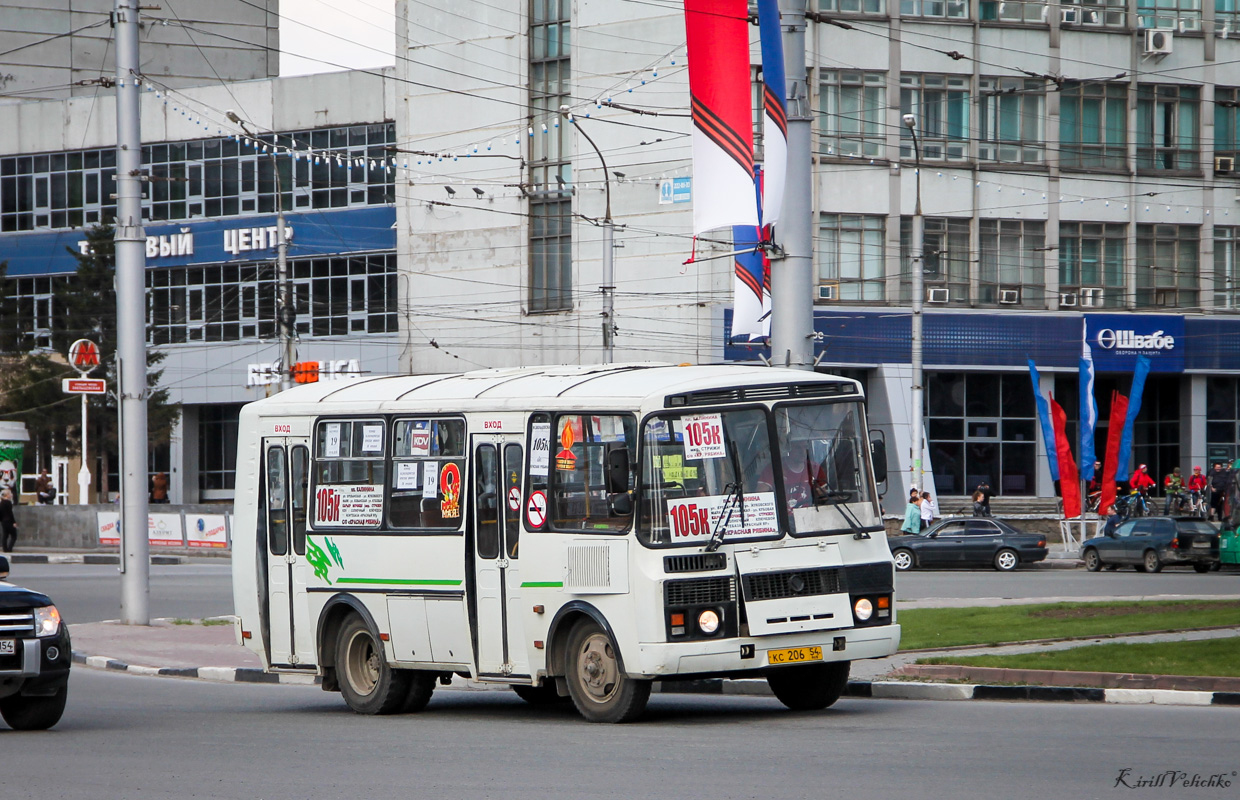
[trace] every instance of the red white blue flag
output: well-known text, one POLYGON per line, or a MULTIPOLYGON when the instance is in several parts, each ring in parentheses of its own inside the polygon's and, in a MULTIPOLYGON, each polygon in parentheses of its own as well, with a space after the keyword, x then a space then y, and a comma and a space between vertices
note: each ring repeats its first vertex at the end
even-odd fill
MULTIPOLYGON (((763 240, 761 227, 752 225, 735 225, 733 229, 734 269, 734 303, 730 338, 745 336, 750 340, 770 336, 770 275, 769 262, 762 248, 763 240)), ((753 196, 756 202, 760 199, 763 176, 759 170, 753 196)), ((761 223, 762 211, 759 207, 759 217, 761 223)))
POLYGON ((781 216, 788 161, 786 88, 782 34, 777 0, 758 0, 757 4, 759 21, 763 78, 763 139, 762 224, 767 227, 775 224, 781 216))
POLYGON ((758 217, 754 194, 753 124, 750 97, 750 69, 747 0, 684 0, 691 102, 694 191, 694 234, 739 225, 758 226, 758 217))

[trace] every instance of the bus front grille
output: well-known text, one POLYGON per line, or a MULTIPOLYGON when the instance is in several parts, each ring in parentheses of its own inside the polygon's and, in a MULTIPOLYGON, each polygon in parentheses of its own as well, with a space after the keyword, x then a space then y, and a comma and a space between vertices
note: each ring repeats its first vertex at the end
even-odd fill
POLYGON ((681 573, 710 571, 724 569, 728 563, 725 553, 702 553, 700 554, 669 556, 664 557, 664 568, 666 573, 681 573))
POLYGON ((757 601, 840 593, 843 589, 840 568, 823 568, 807 570, 751 574, 744 576, 745 601, 757 601))
POLYGON ((735 599, 734 581, 731 576, 713 577, 668 581, 664 584, 665 598, 665 606, 672 607, 706 605, 726 603, 735 599))

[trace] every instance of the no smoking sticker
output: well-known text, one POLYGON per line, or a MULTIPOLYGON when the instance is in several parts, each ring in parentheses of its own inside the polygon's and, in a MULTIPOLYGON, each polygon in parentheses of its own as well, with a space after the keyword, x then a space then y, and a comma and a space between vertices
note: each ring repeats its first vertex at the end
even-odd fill
POLYGON ((535 490, 530 496, 526 506, 526 519, 530 528, 541 528, 544 524, 546 520, 547 504, 547 500, 545 492, 541 490, 535 490))
POLYGON ((521 501, 521 495, 519 487, 511 487, 508 492, 508 506, 513 511, 519 510, 521 501))

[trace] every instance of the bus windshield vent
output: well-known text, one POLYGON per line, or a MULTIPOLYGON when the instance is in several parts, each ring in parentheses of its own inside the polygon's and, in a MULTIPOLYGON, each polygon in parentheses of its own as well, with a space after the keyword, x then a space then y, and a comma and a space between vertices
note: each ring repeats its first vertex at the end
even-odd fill
POLYGON ((666 573, 681 573, 711 571, 725 568, 727 564, 726 555, 722 553, 703 553, 691 555, 670 556, 664 557, 664 568, 666 573))
POLYGON ((853 383, 837 383, 816 382, 812 383, 763 385, 707 390, 680 395, 668 396, 665 400, 665 404, 668 408, 802 398, 822 397, 853 394, 855 390, 853 383))
POLYGON ((716 577, 669 581, 664 584, 666 606, 683 606, 706 605, 730 602, 735 599, 734 582, 731 576, 716 577))
POLYGON ((835 567, 811 570, 750 574, 745 576, 745 601, 756 601, 840 593, 842 589, 841 570, 835 567))

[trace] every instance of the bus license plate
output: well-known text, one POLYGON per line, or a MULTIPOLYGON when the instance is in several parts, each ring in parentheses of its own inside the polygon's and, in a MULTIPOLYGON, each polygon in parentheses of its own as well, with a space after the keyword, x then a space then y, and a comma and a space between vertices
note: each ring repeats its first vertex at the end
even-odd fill
POLYGON ((11 639, 0 639, 0 656, 9 655, 16 655, 16 641, 11 639))
POLYGON ((768 650, 768 664, 776 665, 802 663, 823 660, 823 652, 820 646, 803 647, 772 650, 768 650))

